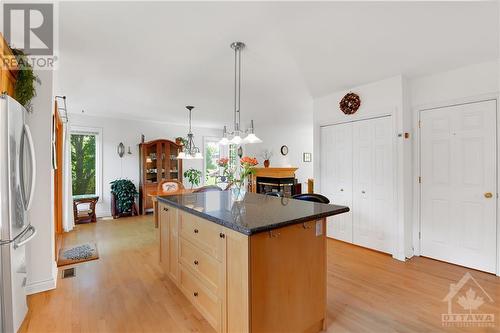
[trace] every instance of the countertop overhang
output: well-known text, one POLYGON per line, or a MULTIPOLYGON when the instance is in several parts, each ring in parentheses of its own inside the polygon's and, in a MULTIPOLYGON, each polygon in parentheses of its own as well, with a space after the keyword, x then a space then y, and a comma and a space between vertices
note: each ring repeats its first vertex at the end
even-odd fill
POLYGON ((249 236, 258 233, 267 231, 289 225, 313 220, 348 212, 350 208, 343 206, 317 203, 287 198, 282 198, 253 193, 246 193, 244 199, 240 201, 235 201, 232 191, 213 191, 180 195, 158 196, 158 201, 177 208, 249 236))

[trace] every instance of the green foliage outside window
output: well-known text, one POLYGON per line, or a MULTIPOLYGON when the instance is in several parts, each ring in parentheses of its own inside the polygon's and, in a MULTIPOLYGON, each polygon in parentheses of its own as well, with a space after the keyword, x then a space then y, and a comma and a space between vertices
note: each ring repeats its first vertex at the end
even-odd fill
POLYGON ((207 144, 205 154, 205 185, 216 185, 217 180, 215 176, 218 170, 217 161, 219 158, 219 145, 215 142, 211 142, 207 144))
POLYGON ((72 177, 72 185, 73 195, 96 194, 96 136, 91 134, 71 134, 71 155, 72 177))

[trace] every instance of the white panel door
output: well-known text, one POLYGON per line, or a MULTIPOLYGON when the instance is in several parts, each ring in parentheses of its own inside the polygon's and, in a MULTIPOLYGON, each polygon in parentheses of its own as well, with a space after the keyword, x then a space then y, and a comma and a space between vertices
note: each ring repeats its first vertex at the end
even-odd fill
POLYGON ((383 252, 392 253, 393 241, 393 204, 394 200, 393 175, 393 161, 392 157, 393 145, 392 117, 385 117, 352 123, 353 138, 353 242, 358 245, 378 250, 383 252))
MULTIPOLYGON (((352 209, 352 123, 348 123, 323 127, 321 131, 321 193, 329 198, 331 203, 348 206, 352 209)), ((352 210, 350 212, 327 218, 327 236, 347 242, 352 242, 353 238, 352 229, 352 210)))
POLYGON ((496 182, 496 101, 487 101, 425 111, 421 112, 421 254, 425 256, 493 273, 496 271, 496 182))

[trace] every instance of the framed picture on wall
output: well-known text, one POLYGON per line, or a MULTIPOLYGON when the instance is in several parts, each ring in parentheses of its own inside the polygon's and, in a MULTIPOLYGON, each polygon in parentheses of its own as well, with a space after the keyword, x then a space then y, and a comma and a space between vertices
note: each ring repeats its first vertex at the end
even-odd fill
POLYGON ((310 153, 303 153, 303 162, 312 162, 312 154, 310 153))

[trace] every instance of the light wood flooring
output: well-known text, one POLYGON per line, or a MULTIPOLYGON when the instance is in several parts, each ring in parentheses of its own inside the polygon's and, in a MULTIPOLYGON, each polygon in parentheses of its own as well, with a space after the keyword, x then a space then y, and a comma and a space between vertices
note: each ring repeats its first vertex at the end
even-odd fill
MULTIPOLYGON (((76 230, 64 235, 64 247, 95 240, 100 254, 99 260, 76 265, 76 278, 60 279, 56 290, 29 296, 28 300, 30 311, 19 332, 215 332, 174 285, 163 274, 158 264, 158 251, 156 230, 151 216, 102 221, 86 225, 78 225, 76 230)), ((327 324, 329 332, 500 332, 500 278, 487 274, 424 258, 415 258, 405 263, 394 260, 390 256, 329 239, 328 244, 328 317, 327 324), (442 301, 448 292, 450 283, 456 283, 466 272, 470 272, 495 302, 481 305, 481 312, 492 313, 496 315, 496 326, 492 328, 442 328, 440 315, 447 312, 447 304, 442 301)))

